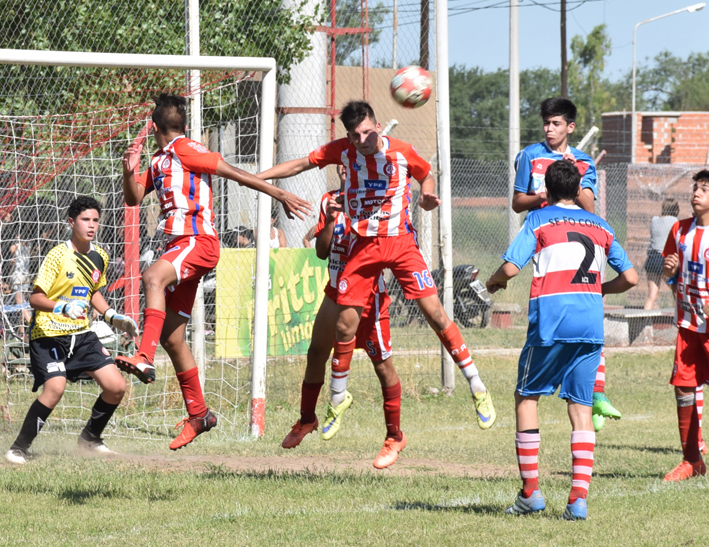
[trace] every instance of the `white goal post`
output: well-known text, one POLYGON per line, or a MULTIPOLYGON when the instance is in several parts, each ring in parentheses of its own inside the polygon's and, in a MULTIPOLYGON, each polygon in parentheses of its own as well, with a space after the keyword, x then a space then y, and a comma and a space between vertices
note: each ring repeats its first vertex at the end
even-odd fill
MULTIPOLYGON (((272 58, 224 57, 207 56, 124 54, 0 49, 0 64, 11 65, 40 65, 51 66, 137 69, 169 69, 190 71, 229 70, 259 71, 262 75, 261 94, 259 112, 259 169, 263 171, 273 166, 276 84, 276 61, 272 58)), ((251 434, 255 436, 263 435, 265 420, 265 390, 267 346, 269 271, 269 241, 266 236, 256 240, 255 286, 254 293, 252 373, 251 380, 251 409, 250 424, 251 434)), ((259 233, 265 234, 270 232, 271 197, 259 193, 257 211, 257 229, 259 233)), ((195 356, 198 363, 205 364, 204 354, 195 356)), ((204 343, 200 351, 204 353, 204 343)), ((195 140, 201 140, 198 134, 195 140)))

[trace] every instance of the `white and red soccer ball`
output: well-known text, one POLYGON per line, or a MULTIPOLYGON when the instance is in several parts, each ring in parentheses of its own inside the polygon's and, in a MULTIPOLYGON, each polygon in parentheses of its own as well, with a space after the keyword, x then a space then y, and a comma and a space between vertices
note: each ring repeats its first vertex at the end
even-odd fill
POLYGON ((424 105, 430 97, 432 92, 431 85, 431 80, 427 71, 419 66, 411 65, 398 70, 390 82, 390 92, 395 101, 406 108, 418 108, 424 105))

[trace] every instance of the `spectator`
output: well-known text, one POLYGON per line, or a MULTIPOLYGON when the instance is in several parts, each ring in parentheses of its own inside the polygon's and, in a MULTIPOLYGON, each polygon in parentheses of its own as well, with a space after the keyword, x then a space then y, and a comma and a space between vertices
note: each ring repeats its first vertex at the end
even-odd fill
POLYGON ((644 304, 644 310, 650 310, 655 307, 659 295, 663 261, 662 252, 666 241, 672 227, 677 221, 677 217, 679 213, 679 205, 676 199, 667 198, 662 201, 661 216, 652 216, 650 227, 650 245, 647 252, 647 257, 643 267, 647 275, 648 291, 647 299, 644 304))

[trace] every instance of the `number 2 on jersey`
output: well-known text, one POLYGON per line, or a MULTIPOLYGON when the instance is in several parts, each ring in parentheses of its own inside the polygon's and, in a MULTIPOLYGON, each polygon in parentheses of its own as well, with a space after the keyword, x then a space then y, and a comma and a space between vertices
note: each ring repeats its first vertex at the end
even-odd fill
POLYGON ((595 246, 592 240, 587 236, 578 232, 567 232, 567 238, 569 242, 577 242, 582 244, 585 251, 585 255, 578 270, 571 281, 571 284, 596 284, 597 274, 593 272, 589 272, 589 269, 592 264, 595 257, 595 246))

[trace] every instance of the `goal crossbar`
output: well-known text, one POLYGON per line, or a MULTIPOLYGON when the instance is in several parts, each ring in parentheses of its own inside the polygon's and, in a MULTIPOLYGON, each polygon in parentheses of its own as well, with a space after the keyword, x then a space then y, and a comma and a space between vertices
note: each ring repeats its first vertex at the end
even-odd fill
MULTIPOLYGON (((274 58, 181 55, 134 54, 0 49, 0 64, 11 65, 30 65, 117 68, 127 68, 199 70, 233 70, 256 71, 263 73, 261 95, 259 153, 259 169, 263 171, 273 166, 273 149, 275 120, 276 74, 277 66, 274 58)), ((265 424, 265 390, 267 349, 269 262, 269 238, 261 237, 256 240, 256 254, 254 298, 251 412, 250 427, 252 435, 259 436, 263 435, 265 424)), ((270 233, 271 197, 265 194, 259 194, 257 209, 257 229, 259 233, 270 233)))

